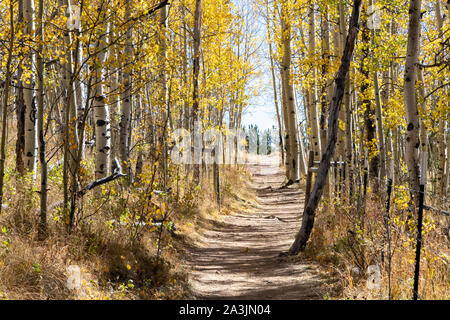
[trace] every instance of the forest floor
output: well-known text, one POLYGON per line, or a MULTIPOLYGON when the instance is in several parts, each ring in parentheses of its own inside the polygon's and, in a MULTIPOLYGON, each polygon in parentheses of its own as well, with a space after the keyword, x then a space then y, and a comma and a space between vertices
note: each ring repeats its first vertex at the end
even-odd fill
POLYGON ((283 252, 287 252, 301 224, 301 216, 305 193, 296 185, 281 189, 284 179, 283 171, 279 168, 277 156, 263 156, 256 163, 249 166, 252 178, 247 184, 257 194, 253 210, 244 210, 209 221, 209 225, 189 250, 188 258, 190 270, 189 277, 194 297, 198 299, 296 299, 322 299, 330 294, 330 285, 336 282, 315 263, 296 257, 279 256, 283 252))

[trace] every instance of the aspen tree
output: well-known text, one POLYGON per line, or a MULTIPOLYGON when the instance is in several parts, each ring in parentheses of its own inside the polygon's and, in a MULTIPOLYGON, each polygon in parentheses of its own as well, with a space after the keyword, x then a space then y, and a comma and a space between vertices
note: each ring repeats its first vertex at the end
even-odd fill
POLYGON ((44 66, 43 59, 44 61, 43 53, 44 37, 43 22, 44 0, 39 0, 39 4, 37 18, 38 25, 36 30, 37 52, 36 61, 37 59, 37 107, 38 111, 37 116, 37 127, 39 147, 39 157, 41 172, 40 206, 39 238, 42 240, 45 239, 47 232, 47 194, 48 184, 47 161, 45 153, 46 151, 46 145, 44 127, 44 66))
MULTIPOLYGON (((76 100, 76 96, 74 84, 73 53, 70 49, 72 45, 71 29, 70 31, 67 25, 63 31, 64 43, 67 49, 64 59, 62 77, 66 90, 66 94, 64 104, 64 119, 63 123, 64 131, 64 137, 63 141, 64 145, 63 183, 64 193, 64 211, 66 211, 69 203, 69 191, 70 179, 75 177, 74 166, 75 168, 75 155, 78 145, 77 127, 74 123, 77 117, 76 100)), ((67 20, 71 20, 71 0, 58 0, 59 7, 65 10, 65 16, 67 20)))
MULTIPOLYGON (((161 111, 161 123, 167 121, 171 122, 171 119, 167 94, 166 61, 166 53, 167 47, 166 36, 166 22, 167 16, 166 11, 166 7, 164 7, 159 10, 160 15, 159 16, 159 47, 158 53, 159 73, 159 83, 160 87, 159 98, 159 102, 158 104, 161 111)), ((163 173, 163 185, 165 189, 167 182, 167 174, 168 158, 166 142, 167 138, 167 130, 164 130, 162 134, 161 133, 160 147, 162 155, 161 169, 163 173)))
MULTIPOLYGON (((110 163, 110 123, 109 108, 106 104, 104 92, 104 76, 103 72, 107 51, 107 36, 109 33, 109 22, 105 22, 103 18, 98 29, 98 40, 96 43, 97 53, 95 59, 96 63, 95 74, 95 83, 93 109, 95 128, 95 141, 96 145, 95 162, 95 174, 96 180, 108 176, 110 163)), ((103 13, 102 16, 105 17, 107 10, 105 2, 102 1, 99 6, 99 11, 103 13)))
POLYGON ((5 77, 5 81, 3 90, 2 113, 2 132, 0 148, 0 215, 1 215, 3 206, 4 184, 5 167, 6 155, 6 146, 7 124, 8 107, 10 86, 12 74, 11 69, 15 37, 14 18, 14 5, 13 1, 10 1, 9 8, 9 18, 10 22, 9 27, 10 34, 7 52, 7 56, 5 77))
MULTIPOLYGON (((122 100, 122 96, 119 83, 120 83, 121 68, 117 62, 116 63, 117 65, 112 73, 113 74, 109 74, 108 80, 110 88, 109 96, 111 97, 110 110, 111 144, 110 158, 112 159, 116 158, 119 153, 120 156, 120 112, 122 100)), ((116 40, 118 36, 117 30, 113 29, 115 25, 111 25, 111 31, 110 35, 109 40, 111 48, 109 57, 116 61, 119 59, 119 50, 118 46, 113 44, 116 40)))
MULTIPOLYGON (((288 117, 287 106, 286 91, 285 87, 281 84, 282 106, 282 114, 284 126, 284 136, 285 158, 286 176, 288 184, 293 182, 292 177, 292 173, 291 168, 289 163, 292 158, 291 149, 290 147, 291 141, 289 138, 289 129, 288 125, 289 121, 288 117)), ((280 66, 280 70, 281 80, 284 76, 284 68, 280 66)))
MULTIPOLYGON (((421 114, 420 121, 420 151, 421 149, 420 156, 420 160, 422 164, 423 159, 421 159, 424 154, 427 154, 427 146, 428 142, 427 135, 427 130, 426 125, 424 120, 427 110, 425 98, 425 88, 424 81, 423 68, 418 69, 418 80, 420 84, 419 87, 419 96, 420 116, 421 114)), ((426 176, 425 179, 426 181, 426 176)))
MULTIPOLYGON (((393 167, 392 163, 393 157, 393 150, 391 132, 390 128, 387 127, 385 130, 385 134, 386 138, 384 146, 385 146, 385 170, 387 179, 393 179, 393 173, 392 171, 393 167)), ((382 84, 383 88, 380 92, 382 105, 386 108, 388 107, 388 103, 391 92, 390 87, 389 79, 390 65, 385 67, 382 75, 382 84)))
POLYGON ((315 57, 315 21, 314 2, 309 0, 309 6, 308 23, 309 27, 308 36, 308 58, 310 59, 311 67, 311 74, 310 78, 313 79, 309 85, 309 106, 308 104, 311 127, 312 134, 311 139, 312 150, 314 150, 315 158, 320 159, 322 153, 321 150, 321 146, 319 130, 319 120, 317 110, 317 95, 316 80, 315 57))
MULTIPOLYGON (((81 72, 83 64, 83 47, 80 38, 82 37, 81 30, 81 15, 85 1, 84 0, 80 2, 80 7, 75 7, 75 13, 79 15, 74 22, 72 21, 74 24, 75 46, 72 54, 74 58, 74 68, 73 66, 74 74, 74 93, 75 97, 74 102, 75 103, 73 116, 76 121, 76 129, 74 132, 76 135, 76 140, 78 145, 74 147, 75 151, 77 148, 81 150, 81 157, 80 162, 84 158, 85 136, 84 134, 78 134, 83 131, 82 127, 85 126, 85 119, 81 116, 84 114, 86 103, 84 93, 86 89, 84 83, 81 78, 81 72)), ((74 166, 79 166, 79 164, 75 162, 74 166)), ((74 172, 74 176, 78 174, 78 172, 74 172)))
POLYGON ((291 74, 291 27, 289 19, 289 9, 287 4, 283 2, 281 10, 282 45, 283 51, 281 66, 283 70, 282 75, 282 80, 284 95, 286 106, 285 111, 286 125, 287 131, 286 140, 289 140, 289 153, 286 158, 286 163, 289 176, 288 184, 294 182, 298 179, 298 169, 297 156, 298 152, 297 127, 295 114, 294 95, 291 74))
MULTIPOLYGON (((380 173, 380 178, 384 180, 386 177, 386 158, 384 134, 384 130, 382 114, 382 109, 380 91, 379 86, 378 73, 377 68, 373 72, 373 77, 375 100, 375 111, 377 127, 378 137, 378 148, 380 153, 379 155, 380 161, 379 165, 380 173)), ((376 26, 374 22, 372 24, 371 35, 372 45, 375 46, 375 38, 376 34, 375 28, 376 26)), ((369 0, 369 5, 371 9, 370 13, 373 17, 368 17, 373 20, 374 19, 373 15, 378 13, 374 13, 373 0, 369 0)))
MULTIPOLYGON (((186 9, 185 5, 182 5, 182 45, 182 72, 183 84, 185 88, 186 88, 190 88, 190 84, 188 74, 188 70, 187 66, 188 60, 187 29, 186 20, 186 9)), ((184 107, 183 126, 184 129, 189 130, 190 121, 189 120, 189 115, 190 115, 188 94, 185 89, 185 92, 183 92, 184 107)))
MULTIPOLYGON (((437 179, 437 183, 438 193, 441 198, 446 196, 445 180, 446 150, 446 138, 445 131, 447 120, 443 113, 439 119, 438 140, 438 151, 439 159, 438 157, 437 179)), ((435 7, 436 23, 441 41, 441 43, 445 43, 445 38, 443 28, 443 18, 441 13, 441 9, 440 0, 435 0, 435 7)), ((443 83, 440 78, 437 85, 442 87, 443 83)), ((438 57, 438 61, 443 58, 438 57)), ((445 102, 443 101, 440 103, 445 104, 445 102)), ((424 142, 421 143, 424 144, 424 142)))
MULTIPOLYGON (((130 167, 129 160, 129 148, 130 150, 129 142, 131 127, 132 100, 132 53, 132 35, 133 29, 131 25, 128 24, 125 35, 125 59, 122 78, 124 87, 121 97, 121 113, 119 126, 120 130, 119 136, 120 154, 122 165, 129 171, 130 167)), ((125 17, 129 17, 131 14, 131 10, 132 0, 126 0, 125 5, 125 17)))
POLYGON ((418 61, 420 37, 420 28, 421 0, 410 0, 409 9, 408 37, 405 66, 404 81, 404 99, 407 123, 406 137, 406 148, 405 157, 408 170, 408 174, 409 184, 412 191, 413 201, 416 206, 417 196, 419 188, 419 175, 418 150, 420 145, 419 140, 419 121, 416 96, 416 91, 415 87, 417 76, 417 69, 416 65, 418 61))
POLYGON ((25 120, 24 124, 25 140, 24 148, 25 166, 29 172, 33 173, 35 177, 36 157, 36 149, 37 145, 36 134, 36 108, 34 95, 35 77, 34 73, 35 63, 35 56, 34 51, 32 48, 32 44, 34 41, 35 30, 34 17, 34 0, 22 0, 23 8, 24 28, 23 32, 27 39, 29 44, 28 53, 24 65, 24 70, 26 70, 28 74, 23 82, 23 91, 25 107, 25 120))
POLYGON ((347 75, 345 83, 344 103, 345 107, 345 143, 345 153, 346 169, 347 167, 345 186, 348 193, 348 199, 350 204, 353 193, 353 183, 354 185, 353 177, 354 177, 353 173, 354 169, 353 162, 353 128, 354 124, 352 120, 352 105, 351 96, 352 86, 349 72, 347 75))
MULTIPOLYGON (((295 114, 296 132, 297 136, 296 138, 298 142, 298 155, 296 159, 297 159, 298 167, 298 179, 301 179, 302 175, 306 177, 308 168, 307 169, 306 154, 305 149, 303 144, 301 132, 299 125, 298 110, 298 103, 296 98, 295 100, 295 114)), ((295 93, 295 88, 294 91, 295 93)))
MULTIPOLYGON (((202 21, 202 0, 196 0, 195 5, 194 21, 193 42, 194 49, 193 52, 193 101, 192 114, 191 127, 195 132, 194 123, 199 120, 199 84, 200 62, 201 31, 202 21)), ((193 173, 194 184, 199 184, 200 180, 200 171, 199 165, 194 158, 193 173)), ((192 137, 193 145, 195 145, 194 139, 196 138, 192 137)), ((194 131, 194 135, 196 134, 194 131)))
MULTIPOLYGON (((19 64, 17 71, 17 79, 16 98, 15 105, 17 124, 17 130, 16 153, 16 169, 21 177, 25 174, 24 158, 25 132, 24 124, 25 122, 25 114, 24 91, 22 78, 23 72, 23 67, 19 64)), ((23 0, 18 0, 18 17, 17 22, 22 25, 23 21, 23 0)), ((22 39, 21 41, 22 47, 25 47, 22 39)))

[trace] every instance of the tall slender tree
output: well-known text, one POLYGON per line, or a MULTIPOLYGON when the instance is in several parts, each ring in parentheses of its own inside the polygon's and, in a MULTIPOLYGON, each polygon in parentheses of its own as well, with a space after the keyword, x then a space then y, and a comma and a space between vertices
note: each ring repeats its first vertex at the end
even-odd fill
POLYGON ((333 97, 329 115, 327 145, 322 157, 319 167, 316 180, 311 194, 304 210, 303 215, 302 224, 294 242, 289 250, 289 255, 294 255, 305 249, 306 245, 311 233, 314 224, 315 212, 322 195, 323 189, 329 169, 331 160, 335 151, 337 136, 338 117, 345 89, 345 79, 350 66, 357 36, 359 29, 359 21, 361 0, 354 0, 350 24, 345 46, 342 57, 340 68, 334 82, 335 84, 333 97))
POLYGON ((410 0, 409 5, 408 40, 406 55, 404 79, 404 99, 406 114, 407 125, 405 138, 406 142, 406 146, 405 157, 408 170, 409 183, 412 193, 414 203, 417 204, 417 198, 419 187, 419 179, 420 175, 418 158, 419 160, 419 121, 416 94, 417 68, 420 40, 421 1, 422 0, 410 0))

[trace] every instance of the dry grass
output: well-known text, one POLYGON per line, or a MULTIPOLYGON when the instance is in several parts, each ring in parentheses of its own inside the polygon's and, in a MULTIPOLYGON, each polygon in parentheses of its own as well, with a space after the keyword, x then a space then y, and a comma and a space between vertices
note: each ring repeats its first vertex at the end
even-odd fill
MULTIPOLYGON (((39 198, 36 188, 29 177, 24 181, 15 177, 12 162, 8 159, 5 180, 5 207, 0 218, 0 299, 176 299, 192 297, 187 281, 188 268, 182 263, 186 258, 186 247, 200 239, 203 232, 225 215, 244 210, 253 211, 256 205, 255 194, 249 187, 250 175, 242 166, 221 166, 222 203, 220 208, 216 205, 211 172, 205 173, 200 189, 182 181, 192 181, 182 167, 178 173, 178 183, 175 178, 171 184, 173 193, 177 195, 177 200, 166 204, 169 218, 177 227, 176 237, 165 231, 161 236, 159 259, 157 259, 158 230, 149 226, 137 231, 132 227, 131 220, 142 213, 142 193, 145 188, 126 188, 116 181, 104 189, 102 199, 96 198, 93 193, 87 195, 79 205, 82 209, 78 215, 81 220, 72 234, 67 236, 60 208, 62 187, 58 167, 50 173, 49 212, 49 237, 44 241, 36 241, 37 230, 39 198), (69 290, 66 285, 68 275, 67 268, 75 264, 81 268, 82 284, 80 290, 69 290), (128 219, 124 225, 112 224, 112 220, 119 221, 124 217, 128 219)), ((386 259, 382 263, 380 256, 385 244, 385 231, 383 223, 384 203, 369 191, 364 217, 358 214, 354 204, 330 204, 327 210, 321 209, 317 217, 311 240, 302 257, 319 262, 326 270, 338 275, 341 280, 341 293, 339 298, 362 299, 388 299, 388 274, 386 259), (381 266, 382 286, 380 291, 367 289, 367 266, 375 264, 381 266), (354 272, 355 266, 360 270, 359 275, 354 272)), ((448 258, 449 254, 449 240, 444 234, 442 223, 433 212, 425 211, 424 248, 422 253, 419 295, 421 299, 447 299, 450 295, 448 258)), ((393 196, 391 215, 392 252, 391 281, 391 295, 393 299, 411 299, 415 245, 411 237, 403 232, 406 214, 401 202, 402 193, 393 196)), ((89 181, 93 178, 87 174, 83 179, 89 181)), ((86 163, 86 172, 92 172, 91 168, 86 163)))
MULTIPOLYGON (((132 226, 138 215, 156 214, 161 201, 153 201, 157 206, 146 206, 145 192, 149 181, 142 181, 138 187, 126 188, 118 181, 109 184, 98 193, 90 192, 77 204, 81 209, 77 214, 78 222, 73 232, 67 235, 61 209, 62 189, 60 168, 56 167, 49 172, 49 237, 44 241, 37 241, 37 227, 39 212, 38 175, 35 183, 29 176, 23 180, 16 177, 13 168, 12 157, 8 157, 5 194, 6 205, 0 218, 0 292, 0 299, 182 299, 190 296, 185 267, 182 263, 188 239, 202 228, 202 221, 232 212, 232 208, 245 191, 244 185, 246 173, 240 167, 221 167, 222 203, 220 213, 215 202, 211 172, 202 178, 202 187, 198 188, 183 181, 192 181, 182 167, 178 173, 178 183, 173 172, 171 185, 175 199, 165 201, 164 210, 178 229, 174 236, 165 229, 159 238, 159 228, 147 226, 137 229, 132 226), (66 285, 68 277, 67 268, 72 265, 80 266, 82 283, 80 290, 69 290, 66 285)), ((85 174, 82 178, 84 184, 94 178, 88 173, 93 171, 91 160, 84 163, 85 174)), ((151 176, 152 164, 144 167, 144 175, 151 176)))
MULTIPOLYGON (((155 237, 153 233, 147 231, 140 241, 132 243, 127 240, 127 230, 118 230, 113 233, 103 227, 98 223, 91 220, 90 228, 82 227, 68 237, 63 235, 59 236, 55 232, 43 242, 38 242, 23 234, 8 231, 0 236, 3 247, 1 251, 0 282, 0 288, 3 298, 16 299, 150 299, 183 297, 187 289, 183 283, 186 276, 176 264, 177 258, 176 251, 167 247, 163 249, 160 259, 156 259, 155 237), (81 289, 77 291, 68 290, 66 285, 68 277, 67 268, 71 265, 76 265, 81 269, 82 283, 81 289)), ((30 234, 36 232, 34 227, 30 234)))
MULTIPOLYGON (((391 299, 412 299, 415 256, 415 242, 414 237, 405 232, 408 221, 405 209, 401 206, 404 200, 400 195, 393 195, 393 201, 390 212, 391 222, 389 227, 391 238, 391 266, 389 271, 386 231, 383 219, 385 208, 381 200, 372 193, 368 193, 365 214, 359 214, 354 205, 342 204, 331 204, 326 211, 322 206, 317 216, 311 239, 303 256, 316 260, 323 266, 339 276, 341 280, 341 293, 338 298, 353 299, 389 299, 389 276, 391 284, 391 299), (380 267, 381 275, 381 286, 380 290, 367 287, 371 276, 367 273, 369 265, 376 265, 380 267)), ((421 257, 419 292, 419 299, 448 299, 450 295, 449 277, 450 273, 449 264, 450 243, 445 235, 445 229, 440 223, 435 213, 424 211, 424 245, 421 257)), ((409 220, 411 230, 416 230, 414 220, 409 220)))
POLYGON ((222 220, 224 216, 232 214, 244 210, 252 210, 256 203, 256 195, 253 190, 249 188, 250 174, 244 166, 227 165, 222 167, 220 172, 221 186, 221 202, 220 209, 217 203, 214 189, 212 187, 212 174, 209 178, 202 181, 201 191, 201 198, 196 209, 196 214, 187 215, 181 218, 180 222, 182 233, 185 237, 184 239, 188 245, 198 241, 201 237, 203 232, 211 227, 216 222, 222 220))

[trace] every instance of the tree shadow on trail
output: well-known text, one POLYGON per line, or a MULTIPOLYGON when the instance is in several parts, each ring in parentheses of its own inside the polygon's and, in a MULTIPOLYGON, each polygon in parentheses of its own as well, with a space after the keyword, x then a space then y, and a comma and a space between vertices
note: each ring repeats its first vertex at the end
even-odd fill
POLYGON ((217 221, 211 220, 207 222, 207 231, 203 234, 202 239, 189 250, 191 254, 189 263, 193 267, 191 281, 195 297, 201 299, 322 299, 326 291, 324 284, 325 280, 316 272, 311 263, 302 261, 298 258, 282 258, 279 254, 287 251, 292 243, 301 223, 301 217, 304 198, 304 192, 294 185, 283 189, 279 189, 284 180, 284 175, 276 165, 270 163, 263 165, 259 165, 254 168, 251 184, 257 196, 259 207, 257 212, 248 213, 244 211, 224 217, 223 221, 217 221), (269 186, 267 181, 271 182, 269 186))

